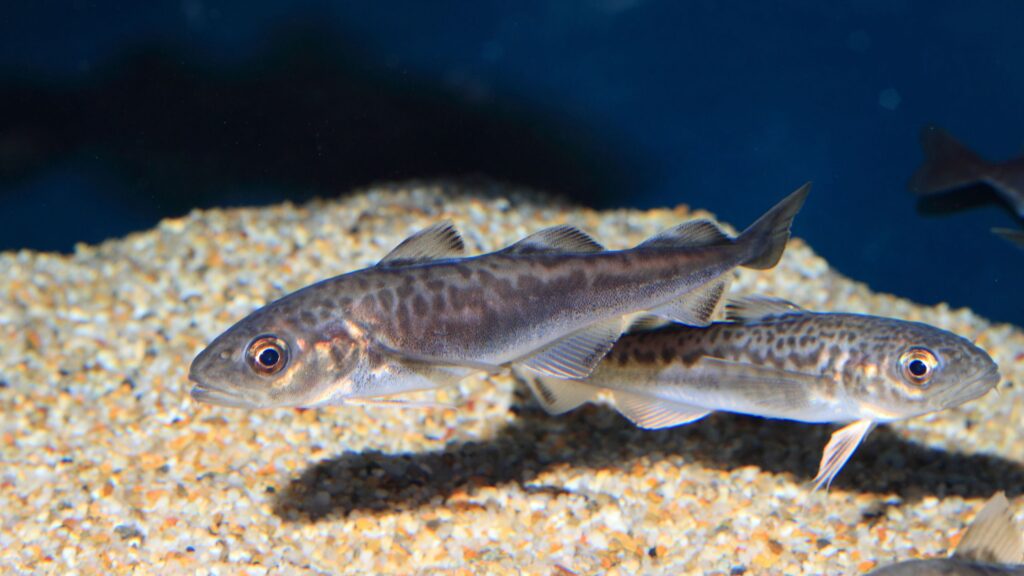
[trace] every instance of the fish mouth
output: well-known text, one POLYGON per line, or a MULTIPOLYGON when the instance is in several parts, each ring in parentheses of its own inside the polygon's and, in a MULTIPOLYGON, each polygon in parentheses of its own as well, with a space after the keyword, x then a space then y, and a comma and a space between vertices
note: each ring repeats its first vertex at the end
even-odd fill
POLYGON ((987 394, 988 392, 997 387, 1001 380, 1001 375, 998 367, 991 367, 979 373, 973 378, 967 381, 961 386, 949 389, 945 398, 942 399, 945 405, 950 408, 954 407, 979 398, 987 394))
POLYGON ((190 392, 191 398, 195 401, 201 403, 234 408, 257 408, 258 404, 247 398, 246 398, 236 391, 219 387, 213 387, 198 381, 194 378, 190 378, 194 385, 190 392))

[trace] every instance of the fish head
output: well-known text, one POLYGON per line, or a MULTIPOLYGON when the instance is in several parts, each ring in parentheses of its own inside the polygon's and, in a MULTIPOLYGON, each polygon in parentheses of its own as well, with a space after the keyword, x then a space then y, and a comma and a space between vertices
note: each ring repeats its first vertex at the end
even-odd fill
POLYGON ((896 420, 955 407, 982 396, 997 386, 1000 380, 999 367, 985 351, 968 340, 950 332, 922 323, 893 320, 873 338, 868 337, 868 352, 862 355, 867 360, 859 365, 863 383, 861 390, 870 392, 862 395, 862 409, 877 421, 896 420))
POLYGON ((224 332, 199 353, 190 367, 189 378, 194 384, 190 394, 195 401, 238 408, 309 407, 324 404, 347 395, 353 387, 353 374, 361 364, 365 350, 361 333, 354 324, 335 317, 325 325, 310 323, 310 314, 296 314, 289 312, 294 306, 281 305, 281 300, 256 311, 224 332))

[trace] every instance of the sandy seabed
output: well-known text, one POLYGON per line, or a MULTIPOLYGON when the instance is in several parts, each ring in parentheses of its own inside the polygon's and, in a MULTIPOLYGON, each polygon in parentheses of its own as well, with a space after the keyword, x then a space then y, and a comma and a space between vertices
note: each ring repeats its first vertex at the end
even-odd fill
MULTIPOLYGON (((944 554, 979 507, 995 490, 1006 490, 1019 517, 1024 516, 1024 442, 1017 433, 1024 409, 1024 388, 1004 382, 996 392, 957 409, 880 428, 860 448, 827 494, 811 494, 808 485, 833 427, 718 414, 688 426, 656 432, 638 430, 606 406, 589 406, 558 418, 546 415, 511 376, 474 377, 430 397, 458 408, 405 409, 344 406, 308 411, 282 409, 251 412, 193 404, 186 372, 194 355, 226 327, 263 303, 317 280, 372 264, 408 234, 447 217, 463 232, 470 254, 493 250, 545 226, 571 222, 610 248, 630 247, 655 232, 702 213, 686 209, 594 212, 491 186, 467 191, 448 184, 374 187, 339 200, 251 209, 201 211, 98 246, 80 246, 69 256, 24 251, 0 253, 0 571, 10 573, 101 574, 856 574, 891 561, 944 554)), ((1024 335, 1019 327, 992 324, 967 310, 919 306, 842 277, 797 238, 776 270, 740 272, 733 293, 782 296, 812 310, 869 313, 922 321, 974 338, 997 359, 1006 381, 1024 383, 1024 335)))

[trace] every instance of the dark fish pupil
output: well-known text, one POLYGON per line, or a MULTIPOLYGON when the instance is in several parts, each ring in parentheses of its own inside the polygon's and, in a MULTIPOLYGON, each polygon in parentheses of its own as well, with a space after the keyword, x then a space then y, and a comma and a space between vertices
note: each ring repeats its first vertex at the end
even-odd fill
POLYGON ((260 364, 266 367, 271 367, 276 365, 280 358, 279 352, 272 348, 268 348, 259 353, 258 360, 260 364))
POLYGON ((917 377, 923 376, 927 373, 928 369, 927 365, 923 361, 915 359, 911 361, 908 368, 911 374, 917 377))

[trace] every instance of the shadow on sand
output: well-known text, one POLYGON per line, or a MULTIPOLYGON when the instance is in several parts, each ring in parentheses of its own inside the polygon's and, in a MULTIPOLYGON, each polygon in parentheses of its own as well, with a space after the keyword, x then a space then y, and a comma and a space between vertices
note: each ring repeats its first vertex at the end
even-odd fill
MULTIPOLYGON (((532 490, 562 492, 560 488, 526 486, 542 472, 558 465, 592 469, 629 467, 638 460, 656 461, 674 455, 710 468, 728 471, 750 465, 774 474, 790 474, 799 482, 809 482, 816 470, 820 454, 834 428, 830 427, 717 413, 694 424, 661 431, 640 431, 608 407, 591 405, 560 417, 549 417, 531 403, 521 403, 512 407, 518 417, 490 440, 483 442, 452 442, 441 451, 395 454, 350 452, 313 465, 280 492, 275 507, 276 514, 289 521, 313 522, 358 511, 396 510, 439 505, 455 491, 514 483, 532 490)), ((833 489, 897 495, 910 503, 928 495, 986 498, 998 489, 1015 495, 1024 481, 1024 465, 998 456, 930 448, 904 439, 886 426, 875 430, 836 479, 833 489)))

